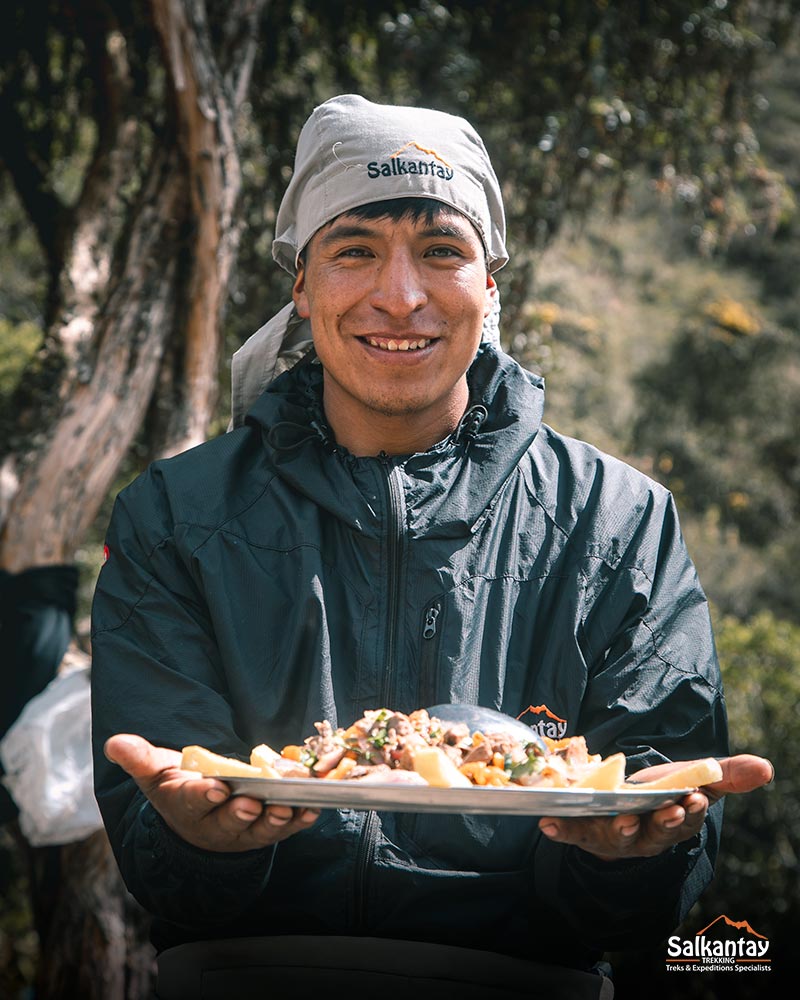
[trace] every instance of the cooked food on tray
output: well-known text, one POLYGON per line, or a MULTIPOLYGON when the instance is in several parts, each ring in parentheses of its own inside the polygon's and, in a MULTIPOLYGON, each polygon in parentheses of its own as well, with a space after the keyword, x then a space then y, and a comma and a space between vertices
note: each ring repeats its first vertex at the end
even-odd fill
MULTIPOLYGON (((502 731, 472 731, 465 723, 445 722, 421 709, 408 715, 386 709, 365 712, 364 716, 348 728, 333 728, 327 720, 314 724, 318 732, 299 745, 287 745, 279 752, 262 743, 253 749, 249 763, 217 754, 197 745, 183 748, 182 767, 212 777, 298 778, 376 783, 397 783, 427 785, 439 788, 485 786, 503 788, 569 788, 613 791, 632 786, 625 783, 625 756, 621 752, 605 758, 589 753, 582 735, 552 740, 531 730, 530 737, 502 731)), ((687 767, 653 782, 637 781, 635 789, 646 790, 697 787, 720 779, 722 772, 716 760, 687 763, 687 767)))

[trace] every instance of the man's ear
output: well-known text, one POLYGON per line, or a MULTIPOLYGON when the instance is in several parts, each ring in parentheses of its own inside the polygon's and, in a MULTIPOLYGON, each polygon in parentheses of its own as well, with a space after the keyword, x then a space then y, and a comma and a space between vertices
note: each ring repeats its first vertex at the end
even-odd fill
POLYGON ((489 316, 494 308, 498 293, 497 286, 492 274, 487 271, 486 296, 484 312, 484 317, 489 316))
POLYGON ((293 287, 293 299, 297 313, 301 318, 308 319, 310 316, 310 311, 308 297, 305 288, 305 269, 302 260, 297 260, 297 275, 293 287))

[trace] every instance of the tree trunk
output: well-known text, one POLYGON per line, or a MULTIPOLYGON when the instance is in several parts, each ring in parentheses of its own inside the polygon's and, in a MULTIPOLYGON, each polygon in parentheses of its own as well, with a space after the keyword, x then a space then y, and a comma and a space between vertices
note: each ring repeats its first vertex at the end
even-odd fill
POLYGON ((155 973, 155 952, 148 939, 149 918, 126 891, 105 833, 100 831, 85 840, 60 847, 31 849, 31 869, 35 885, 47 900, 48 910, 41 916, 38 927, 41 953, 35 995, 42 998, 80 998, 84 1000, 143 1000, 152 996, 155 973))
POLYGON ((235 104, 246 96, 257 17, 265 0, 230 5, 225 28, 232 42, 226 55, 238 72, 227 79, 213 54, 203 0, 151 0, 153 29, 165 54, 167 99, 174 128, 157 137, 135 206, 129 206, 127 188, 146 150, 135 106, 126 115, 131 87, 121 43, 110 31, 106 47, 117 55, 103 82, 114 117, 97 149, 67 235, 56 310, 36 365, 23 382, 18 419, 0 463, 0 565, 10 570, 69 561, 90 526, 150 406, 157 386, 171 388, 171 397, 162 407, 170 416, 160 427, 159 453, 172 454, 203 441, 214 410, 221 340, 220 320, 241 231, 236 214, 241 178, 234 132, 235 104), (179 358, 178 370, 158 378, 168 347, 170 359, 179 358))
MULTIPOLYGON (((21 431, 16 448, 5 455, 0 473, 0 563, 14 573, 34 565, 68 562, 90 526, 148 408, 166 343, 171 335, 181 293, 176 281, 184 205, 184 187, 175 150, 164 150, 155 157, 123 254, 117 255, 103 223, 101 208, 92 209, 76 228, 64 272, 62 305, 45 341, 46 361, 30 390, 34 400, 20 419, 21 431)), ((134 121, 127 123, 106 174, 97 180, 85 202, 114 203, 113 189, 121 184, 125 169, 132 166, 137 147, 134 121)))

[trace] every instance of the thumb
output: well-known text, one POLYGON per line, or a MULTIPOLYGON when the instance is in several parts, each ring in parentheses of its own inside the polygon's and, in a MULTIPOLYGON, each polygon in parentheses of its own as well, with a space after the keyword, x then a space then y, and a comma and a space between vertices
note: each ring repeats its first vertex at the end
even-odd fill
POLYGON ((118 734, 109 738, 104 745, 104 751, 107 758, 121 767, 136 780, 152 777, 170 767, 179 767, 181 756, 177 751, 155 746, 141 736, 130 734, 118 734))
POLYGON ((722 794, 739 793, 745 793, 768 784, 773 780, 775 772, 773 764, 768 759, 749 754, 742 754, 719 760, 724 775, 721 780, 707 787, 722 794))

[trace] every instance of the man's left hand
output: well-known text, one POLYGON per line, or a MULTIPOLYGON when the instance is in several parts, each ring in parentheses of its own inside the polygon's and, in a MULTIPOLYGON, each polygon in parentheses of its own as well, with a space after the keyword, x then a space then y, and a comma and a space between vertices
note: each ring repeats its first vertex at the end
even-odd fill
MULTIPOLYGON (((542 833, 554 842, 577 846, 600 859, 610 861, 624 858, 653 857, 696 835, 702 828, 709 806, 727 794, 748 792, 769 783, 775 774, 770 760, 751 755, 738 755, 719 760, 723 774, 721 780, 684 796, 679 802, 645 814, 571 818, 542 818, 538 824, 542 833)), ((654 780, 684 767, 686 762, 660 764, 647 770, 647 780, 654 780)))

